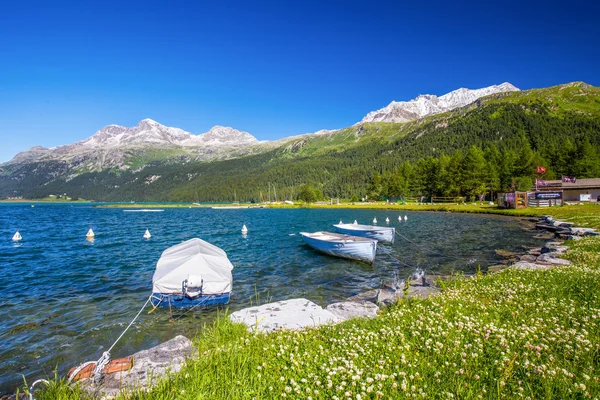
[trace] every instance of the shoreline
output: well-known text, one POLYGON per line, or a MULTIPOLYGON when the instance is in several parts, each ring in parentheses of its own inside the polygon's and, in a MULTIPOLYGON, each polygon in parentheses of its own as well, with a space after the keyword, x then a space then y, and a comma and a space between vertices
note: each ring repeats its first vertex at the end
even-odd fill
MULTIPOLYGON (((516 264, 508 265, 504 266, 500 268, 500 271, 489 271, 491 272, 485 274, 484 277, 494 276, 498 274, 498 272, 501 272, 507 269, 509 269, 521 272, 521 270, 525 270, 530 271, 541 269, 546 269, 544 268, 532 268, 529 266, 533 263, 527 261, 523 261, 523 264, 521 264, 522 268, 518 267, 512 267, 516 264)), ((470 276, 465 276, 466 281, 474 280, 482 278, 477 273, 476 275, 470 276)), ((504 215, 511 215, 521 217, 526 217, 530 215, 516 215, 509 213, 504 215)), ((176 379, 176 377, 171 377, 166 381, 169 382, 173 379, 176 379)), ((542 255, 542 253, 540 250, 540 254, 535 256, 537 259, 537 257, 542 255)), ((560 253, 558 254, 561 254, 565 251, 559 249, 560 253)), ((546 211, 546 215, 547 213, 548 209, 542 209, 542 211, 546 211)), ((413 210, 416 211, 426 211, 422 209, 418 209, 420 210, 413 210)), ((215 350, 213 349, 207 349, 208 352, 215 350)), ((195 360, 192 362, 202 362, 199 360, 195 360)), ((523 260, 518 260, 517 264, 521 262, 523 260)), ((426 210, 429 211, 439 211, 437 210, 426 210)), ((445 287, 440 290, 445 291, 445 287)), ((363 300, 367 300, 363 295, 363 300)), ((451 277, 451 281, 452 280, 456 277, 451 277)), ((552 268, 553 267, 548 267, 548 269, 552 268)), ((579 208, 575 209, 579 211, 579 208)), ((544 221, 548 223, 548 220, 544 221)), ((150 395, 148 398, 152 398, 150 395)), ((329 208, 327 207, 321 207, 324 208, 329 208)), ((510 211, 515 211, 513 210, 507 210, 510 211)), ((563 221, 558 221, 559 223, 563 221)), ((493 214, 495 213, 491 213, 489 214, 493 214)), ((164 384, 160 385, 164 386, 164 384)), ((185 370, 184 372, 181 373, 185 373, 185 370)), ((365 296, 368 297, 370 296, 365 296)), ((66 398, 68 397, 63 397, 66 398)))

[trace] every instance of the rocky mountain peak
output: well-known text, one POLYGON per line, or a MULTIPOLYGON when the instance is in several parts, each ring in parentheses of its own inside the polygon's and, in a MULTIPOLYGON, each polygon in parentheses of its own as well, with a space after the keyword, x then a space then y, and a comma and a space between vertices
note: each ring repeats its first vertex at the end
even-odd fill
POLYGON ((435 95, 420 95, 416 98, 410 101, 392 102, 387 106, 379 110, 371 112, 364 117, 359 123, 372 122, 407 122, 429 116, 445 112, 468 105, 481 97, 496 93, 515 91, 520 91, 515 86, 507 82, 501 84, 473 90, 466 88, 460 88, 439 97, 435 95))
POLYGON ((236 145, 243 144, 251 144, 258 143, 258 140, 253 136, 247 132, 237 130, 233 128, 216 125, 206 132, 197 136, 204 144, 208 145, 209 144, 215 145, 224 144, 236 145))

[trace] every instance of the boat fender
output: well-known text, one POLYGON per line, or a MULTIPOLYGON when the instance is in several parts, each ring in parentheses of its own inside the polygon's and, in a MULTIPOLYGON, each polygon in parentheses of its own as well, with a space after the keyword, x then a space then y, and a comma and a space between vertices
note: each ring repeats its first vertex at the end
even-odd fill
POLYGON ((188 295, 192 297, 196 296, 202 293, 203 281, 202 277, 197 275, 190 275, 187 279, 182 282, 182 291, 184 295, 188 295))

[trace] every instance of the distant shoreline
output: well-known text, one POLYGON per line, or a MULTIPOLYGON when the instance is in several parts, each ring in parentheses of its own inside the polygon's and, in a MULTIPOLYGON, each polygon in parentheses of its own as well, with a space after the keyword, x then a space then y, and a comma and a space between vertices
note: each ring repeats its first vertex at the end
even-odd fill
POLYGON ((0 201, 0 203, 62 203, 94 203, 90 200, 71 200, 51 199, 4 199, 0 201))
MULTIPOLYGON (((495 205, 477 203, 463 204, 408 204, 402 205, 396 204, 381 203, 344 203, 331 205, 327 204, 260 204, 242 203, 238 205, 244 207, 248 206, 248 209, 263 207, 269 209, 348 209, 406 211, 421 211, 502 215, 520 217, 538 217, 548 214, 553 215, 563 220, 577 222, 579 226, 600 228, 600 205, 593 203, 557 207, 537 208, 507 209, 499 208, 495 205)), ((102 204, 92 206, 96 208, 137 209, 142 208, 196 208, 200 209, 224 207, 232 207, 233 203, 199 203, 195 204, 189 203, 120 203, 116 204, 102 204)))

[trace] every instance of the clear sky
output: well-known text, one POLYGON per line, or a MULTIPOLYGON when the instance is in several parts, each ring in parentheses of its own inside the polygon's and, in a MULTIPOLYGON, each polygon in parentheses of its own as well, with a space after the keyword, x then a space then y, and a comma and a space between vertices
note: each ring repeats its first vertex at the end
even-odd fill
POLYGON ((577 80, 600 86, 600 6, 598 1, 475 1, 471 2, 451 1, 296 1, 140 1, 0 1, 0 161, 6 161, 18 152, 39 144, 48 147, 80 141, 109 123, 132 126, 145 117, 198 134, 217 124, 248 131, 262 141, 297 134, 350 126, 369 112, 384 106, 393 100, 407 100, 426 93, 440 95, 460 87, 477 88, 507 81, 523 89, 548 86, 577 80))

